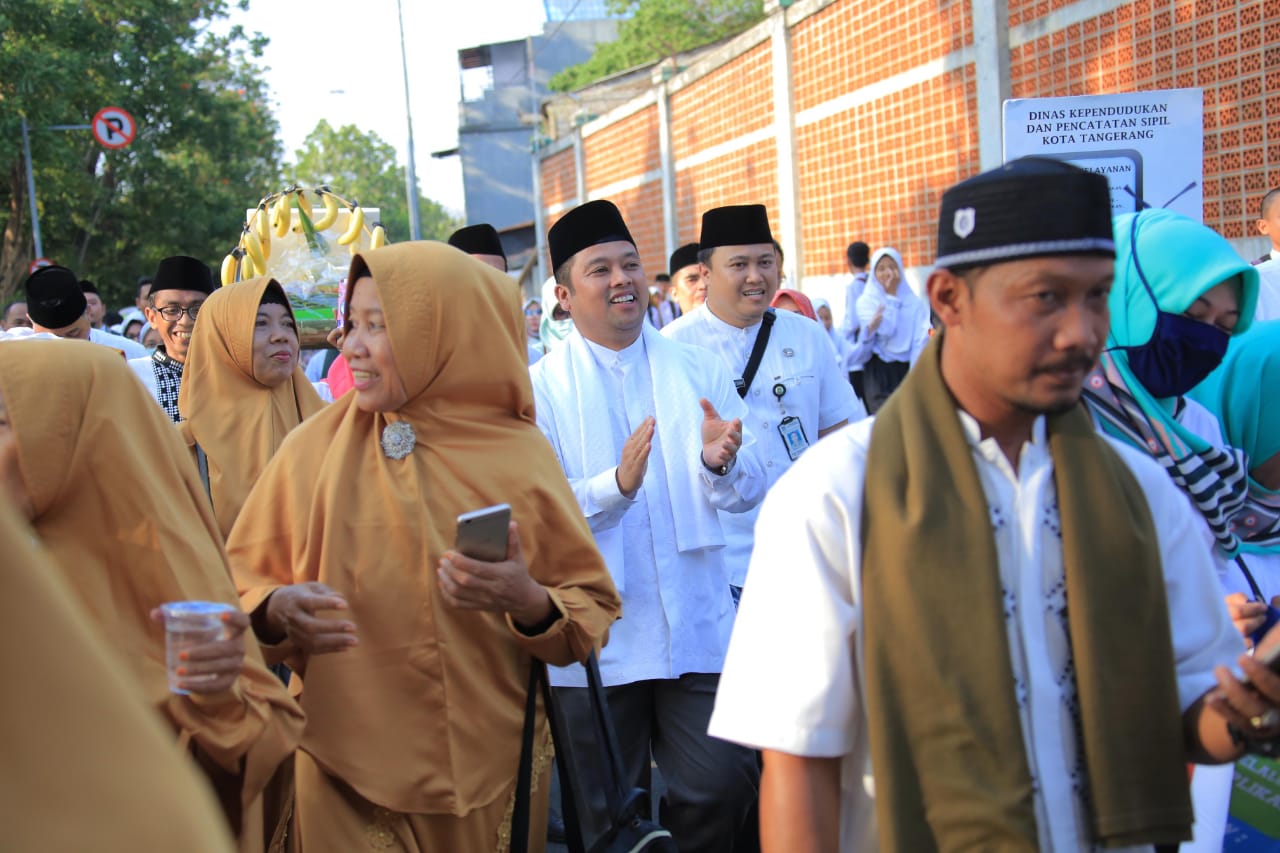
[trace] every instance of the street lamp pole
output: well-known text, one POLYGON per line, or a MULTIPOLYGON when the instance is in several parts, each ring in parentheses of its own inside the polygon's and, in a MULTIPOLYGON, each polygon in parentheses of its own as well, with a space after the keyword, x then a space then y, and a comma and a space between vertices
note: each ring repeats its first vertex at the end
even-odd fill
POLYGON ((408 140, 406 177, 410 231, 412 240, 422 239, 416 175, 415 154, 409 92, 409 81, 407 67, 407 56, 405 48, 404 31, 401 0, 397 0, 397 10, 399 23, 406 108, 406 118, 408 129, 408 140))
POLYGON ((27 120, 23 115, 21 121, 22 137, 26 171, 28 196, 30 204, 32 222, 35 256, 40 259, 43 255, 42 241, 39 222, 34 175, 27 120))

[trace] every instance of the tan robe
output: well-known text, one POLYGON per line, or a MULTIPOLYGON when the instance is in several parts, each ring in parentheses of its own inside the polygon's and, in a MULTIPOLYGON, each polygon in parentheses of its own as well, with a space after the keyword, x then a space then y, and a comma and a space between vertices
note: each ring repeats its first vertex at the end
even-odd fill
MULTIPOLYGON (((511 280, 444 243, 411 243, 382 248, 354 260, 351 281, 357 281, 368 263, 385 313, 385 331, 409 400, 395 412, 364 412, 358 406, 359 392, 343 397, 294 431, 261 476, 229 538, 228 551, 246 610, 256 608, 281 584, 319 580, 347 596, 360 645, 340 653, 293 659, 309 721, 298 765, 298 828, 308 851, 349 849, 333 839, 362 837, 377 807, 391 814, 392 833, 416 839, 408 849, 497 849, 506 837, 508 806, 515 783, 531 656, 559 665, 582 659, 602 643, 621 603, 550 446, 536 427, 523 342, 523 316, 511 280), (455 609, 445 602, 437 587, 437 563, 454 541, 457 514, 501 502, 510 503, 531 576, 545 587, 560 618, 541 636, 524 636, 505 614, 455 609), (389 459, 380 443, 384 428, 395 421, 413 426, 416 448, 403 460, 389 459), (458 847, 458 838, 486 840, 458 847)), ((547 758, 545 727, 540 725, 538 742, 547 758)))
POLYGON ((53 564, 4 496, 0 496, 0 548, 6 565, 0 576, 0 670, 5 673, 6 702, 0 703, 0 752, 4 757, 0 785, 0 848, 16 851, 96 851, 100 853, 131 853, 146 850, 192 853, 229 853, 234 846, 209 787, 143 701, 133 675, 112 651, 110 639, 98 632, 53 564))
POLYGON ((157 710, 211 780, 244 852, 263 849, 260 794, 276 769, 296 748, 305 721, 299 708, 264 664, 258 646, 248 637, 242 677, 228 690, 218 695, 176 695, 167 690, 164 629, 149 617, 152 610, 168 600, 205 600, 238 603, 210 505, 182 439, 118 355, 106 348, 75 341, 11 341, 0 346, 0 391, 7 408, 25 487, 35 511, 33 528, 101 634, 109 639, 133 670, 141 698, 157 710))
POLYGON ((194 326, 179 396, 180 429, 189 446, 199 445, 206 455, 214 514, 225 539, 254 483, 289 432, 324 405, 299 366, 280 384, 269 389, 253 377, 253 346, 257 312, 267 287, 280 288, 273 279, 262 277, 229 285, 214 292, 202 307, 198 323, 194 326))

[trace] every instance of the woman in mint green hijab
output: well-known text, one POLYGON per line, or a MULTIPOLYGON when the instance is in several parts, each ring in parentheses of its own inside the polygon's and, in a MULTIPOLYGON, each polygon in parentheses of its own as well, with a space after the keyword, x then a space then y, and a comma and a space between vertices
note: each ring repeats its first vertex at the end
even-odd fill
MULTIPOLYGON (((1190 394, 1218 418, 1225 441, 1243 452, 1249 473, 1250 505, 1234 519, 1239 530, 1267 529, 1280 514, 1280 396, 1276 392, 1280 387, 1280 321, 1260 323, 1232 341, 1223 364, 1190 394)), ((1241 543, 1243 574, 1248 587, 1238 583, 1227 601, 1233 620, 1245 635, 1256 636, 1266 625, 1268 615, 1265 602, 1280 603, 1280 596, 1270 597, 1280 591, 1280 548, 1267 544, 1259 538, 1246 538, 1241 543)))
POLYGON ((1212 532, 1219 556, 1229 559, 1236 555, 1243 541, 1268 547, 1280 546, 1280 517, 1260 529, 1244 529, 1239 522, 1256 507, 1248 492, 1248 477, 1239 451, 1216 446, 1217 429, 1202 408, 1184 397, 1221 363, 1231 336, 1246 331, 1251 324, 1259 288, 1258 272, 1239 257, 1227 241, 1206 226, 1168 210, 1147 210, 1115 219, 1116 275, 1110 298, 1111 330, 1101 362, 1086 380, 1085 399, 1104 431, 1149 453, 1168 470, 1175 483, 1193 500, 1212 532), (1200 429, 1190 428, 1198 417, 1200 429))
MULTIPOLYGON (((1259 502, 1270 506, 1276 514, 1280 514, 1280 320, 1255 325, 1249 332, 1234 339, 1221 366, 1190 395, 1216 415, 1221 425, 1223 437, 1230 445, 1244 452, 1250 476, 1249 491, 1259 502)), ((1261 548, 1247 539, 1241 545, 1241 551, 1256 553, 1280 553, 1280 548, 1261 548)), ((1249 528, 1265 523, 1265 519, 1247 515, 1237 521, 1249 528)))

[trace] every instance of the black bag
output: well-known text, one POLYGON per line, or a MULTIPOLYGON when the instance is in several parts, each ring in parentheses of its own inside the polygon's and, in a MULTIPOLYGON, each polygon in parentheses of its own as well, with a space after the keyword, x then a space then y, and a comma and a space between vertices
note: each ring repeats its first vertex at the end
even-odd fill
POLYGON ((596 733, 608 763, 610 778, 605 791, 610 819, 609 830, 588 850, 585 846, 582 829, 577 813, 577 783, 572 753, 547 676, 545 664, 536 660, 532 662, 511 834, 510 853, 527 853, 530 810, 533 745, 536 714, 537 695, 541 692, 556 749, 567 843, 570 853, 677 853, 677 848, 669 832, 648 817, 651 813, 649 793, 641 788, 629 788, 624 778, 621 754, 605 697, 597 659, 594 651, 585 664, 596 733))

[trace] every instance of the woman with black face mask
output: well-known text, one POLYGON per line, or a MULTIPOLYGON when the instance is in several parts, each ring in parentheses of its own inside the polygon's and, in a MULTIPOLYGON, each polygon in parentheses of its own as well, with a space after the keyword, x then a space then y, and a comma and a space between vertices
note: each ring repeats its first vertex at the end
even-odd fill
POLYGON ((1244 531, 1234 529, 1233 519, 1245 510, 1248 500, 1247 473, 1237 450, 1224 447, 1218 420, 1204 407, 1184 396, 1220 365, 1231 337, 1250 328, 1259 289, 1259 276, 1218 233, 1186 217, 1168 210, 1148 210, 1115 218, 1116 274, 1110 297, 1111 326, 1107 349, 1086 381, 1085 397, 1102 430, 1147 452, 1159 461, 1205 517, 1219 560, 1231 560, 1239 550, 1244 531))
MULTIPOLYGON (((1085 399, 1102 431, 1145 451, 1162 464, 1199 511, 1205 522, 1206 548, 1212 543, 1225 596, 1235 587, 1229 572, 1240 571, 1231 564, 1248 535, 1241 523, 1249 509, 1248 474, 1240 451, 1225 445, 1217 419, 1207 408, 1184 396, 1220 365, 1231 337, 1250 328, 1260 286, 1258 275, 1218 233, 1186 217, 1166 210, 1148 210, 1115 218, 1116 270, 1110 298, 1111 325, 1107 349, 1085 383, 1085 399)), ((1232 764, 1219 767, 1196 767, 1192 780, 1192 797, 1196 816, 1194 841, 1181 847, 1184 851, 1221 850, 1233 777, 1232 764)))

